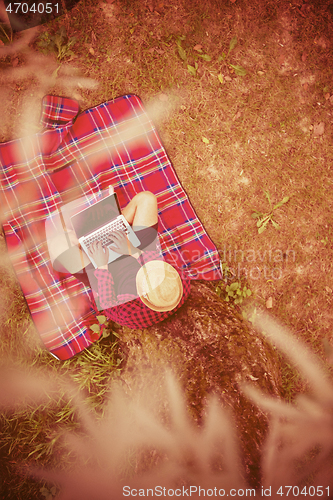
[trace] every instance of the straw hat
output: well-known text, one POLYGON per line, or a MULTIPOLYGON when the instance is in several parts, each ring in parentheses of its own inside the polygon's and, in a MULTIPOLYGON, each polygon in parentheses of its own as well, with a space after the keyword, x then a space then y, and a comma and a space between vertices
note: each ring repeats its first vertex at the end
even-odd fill
POLYGON ((175 268, 166 262, 158 260, 148 261, 144 266, 143 265, 137 273, 136 280, 137 292, 143 303, 152 310, 161 312, 173 310, 179 303, 183 295, 183 287, 181 279, 175 268))

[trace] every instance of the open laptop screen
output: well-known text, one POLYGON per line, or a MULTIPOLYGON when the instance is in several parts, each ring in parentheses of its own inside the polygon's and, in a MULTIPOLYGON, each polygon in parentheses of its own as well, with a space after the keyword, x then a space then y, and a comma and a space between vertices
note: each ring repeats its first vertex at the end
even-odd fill
POLYGON ((77 238, 87 235, 93 231, 98 229, 106 224, 110 222, 121 214, 121 212, 116 194, 114 193, 88 207, 71 218, 74 230, 76 234, 77 238))

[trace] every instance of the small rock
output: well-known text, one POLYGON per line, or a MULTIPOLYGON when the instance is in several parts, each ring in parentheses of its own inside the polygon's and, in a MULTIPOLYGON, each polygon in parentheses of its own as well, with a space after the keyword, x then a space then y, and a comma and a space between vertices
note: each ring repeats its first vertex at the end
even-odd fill
POLYGON ((162 94, 159 94, 159 100, 163 102, 169 101, 168 100, 168 95, 164 93, 160 93, 162 94))
POLYGON ((309 132, 310 128, 310 121, 308 117, 303 117, 301 121, 299 122, 299 126, 304 133, 305 133, 309 132))
POLYGON ((238 119, 242 116, 242 112, 240 111, 238 111, 235 116, 234 116, 232 120, 234 121, 238 119))
POLYGON ((273 301, 272 297, 269 297, 266 302, 266 308, 269 309, 273 307, 273 301))
POLYGON ((76 92, 74 92, 73 95, 73 97, 75 100, 84 102, 85 100, 85 98, 78 93, 76 92))
POLYGON ((322 48, 322 49, 326 49, 327 47, 327 43, 324 37, 322 36, 317 40, 316 44, 322 48))
POLYGON ((320 123, 314 125, 313 132, 314 137, 317 137, 323 135, 325 130, 325 124, 324 122, 320 122, 320 123))

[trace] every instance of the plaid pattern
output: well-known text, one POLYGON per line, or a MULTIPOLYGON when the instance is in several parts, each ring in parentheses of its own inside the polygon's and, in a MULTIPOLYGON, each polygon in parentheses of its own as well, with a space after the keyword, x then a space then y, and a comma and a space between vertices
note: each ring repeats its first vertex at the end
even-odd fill
MULTIPOLYGON (((116 297, 115 286, 111 271, 104 269, 95 269, 94 274, 98 281, 98 294, 100 305, 100 309, 103 310, 110 308, 114 308, 121 304, 125 303, 136 298, 138 296, 127 293, 125 294, 118 294, 116 297)), ((141 253, 137 262, 142 266, 147 262, 154 260, 162 260, 161 253, 157 250, 149 250, 141 253)), ((113 320, 119 323, 116 319, 113 320)))
POLYGON ((98 279, 99 293, 99 297, 105 308, 104 313, 107 317, 116 322, 133 329, 146 328, 164 320, 181 307, 184 303, 190 292, 190 279, 183 280, 183 295, 179 304, 171 311, 159 312, 149 309, 141 300, 141 299, 130 294, 123 294, 118 297, 118 301, 114 295, 114 285, 111 274, 108 270, 102 269, 98 269, 94 272, 98 279), (120 301, 124 302, 119 305, 115 305, 120 301))
POLYGON ((122 209, 139 191, 150 190, 157 196, 159 213, 159 238, 164 259, 193 279, 221 279, 218 252, 204 230, 181 186, 153 125, 146 114, 139 98, 133 95, 127 95, 87 110, 75 117, 79 106, 74 100, 53 96, 44 97, 42 105, 43 114, 41 120, 46 130, 36 135, 0 144, 0 200, 3 213, 3 227, 7 245, 17 276, 38 331, 46 348, 60 359, 68 359, 97 340, 89 326, 96 322, 95 315, 96 308, 91 291, 71 275, 61 275, 54 271, 50 262, 45 235, 45 219, 64 204, 78 197, 92 198, 111 184, 117 193, 122 209), (132 127, 140 120, 140 129, 134 137, 125 137, 123 131, 132 127))
MULTIPOLYGON (((183 305, 190 292, 190 279, 181 275, 183 286, 183 296, 179 304, 172 311, 158 312, 148 308, 136 295, 128 294, 121 294, 116 297, 114 284, 112 274, 106 269, 95 269, 95 275, 98 280, 98 292, 100 304, 104 309, 104 313, 107 317, 120 324, 134 329, 141 328, 146 328, 165 319, 172 314, 183 305)), ((143 265, 151 260, 161 259, 159 251, 148 251, 141 254, 139 258, 140 265, 143 265)))
MULTIPOLYGON (((176 311, 184 303, 190 292, 190 280, 181 275, 183 286, 183 296, 179 304, 172 311, 160 312, 154 311, 147 307, 136 295, 128 294, 119 294, 116 298, 114 282, 111 273, 105 269, 97 269, 93 272, 98 280, 98 292, 100 305, 104 310, 104 314, 110 319, 118 323, 134 329, 145 328, 164 320, 176 311)), ((142 265, 152 260, 160 260, 161 258, 159 251, 148 251, 142 253, 139 258, 139 263, 142 265)))
POLYGON ((42 105, 41 124, 46 128, 55 128, 68 122, 75 119, 79 111, 79 106, 76 100, 65 98, 60 98, 56 96, 47 95, 43 100, 42 105))

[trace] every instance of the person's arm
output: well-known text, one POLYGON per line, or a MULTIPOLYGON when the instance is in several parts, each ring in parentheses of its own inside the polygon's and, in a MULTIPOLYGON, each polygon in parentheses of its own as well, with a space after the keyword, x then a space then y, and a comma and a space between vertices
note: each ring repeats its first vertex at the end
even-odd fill
POLYGON ((97 268, 94 272, 94 274, 98 281, 98 292, 100 304, 103 309, 108 309, 118 305, 118 301, 115 292, 114 282, 111 273, 106 269, 97 268))
POLYGON ((133 246, 125 233, 118 231, 111 234, 114 240, 114 244, 111 248, 117 253, 125 255, 129 255, 135 258, 141 266, 147 262, 151 260, 158 259, 162 259, 162 255, 159 249, 157 248, 154 250, 141 250, 133 246))
POLYGON ((89 249, 89 254, 97 265, 99 267, 93 272, 98 281, 98 292, 101 308, 106 309, 113 307, 118 304, 117 298, 115 292, 114 282, 111 274, 108 270, 108 251, 102 246, 100 242, 94 242, 89 249))
POLYGON ((138 248, 136 248, 136 252, 132 254, 132 258, 133 256, 137 261, 143 253, 143 251, 138 248))
POLYGON ((115 231, 111 233, 110 232, 110 236, 113 240, 113 244, 110 248, 115 252, 122 255, 128 255, 133 257, 137 259, 139 258, 142 252, 139 248, 133 246, 125 232, 121 231, 115 231))

